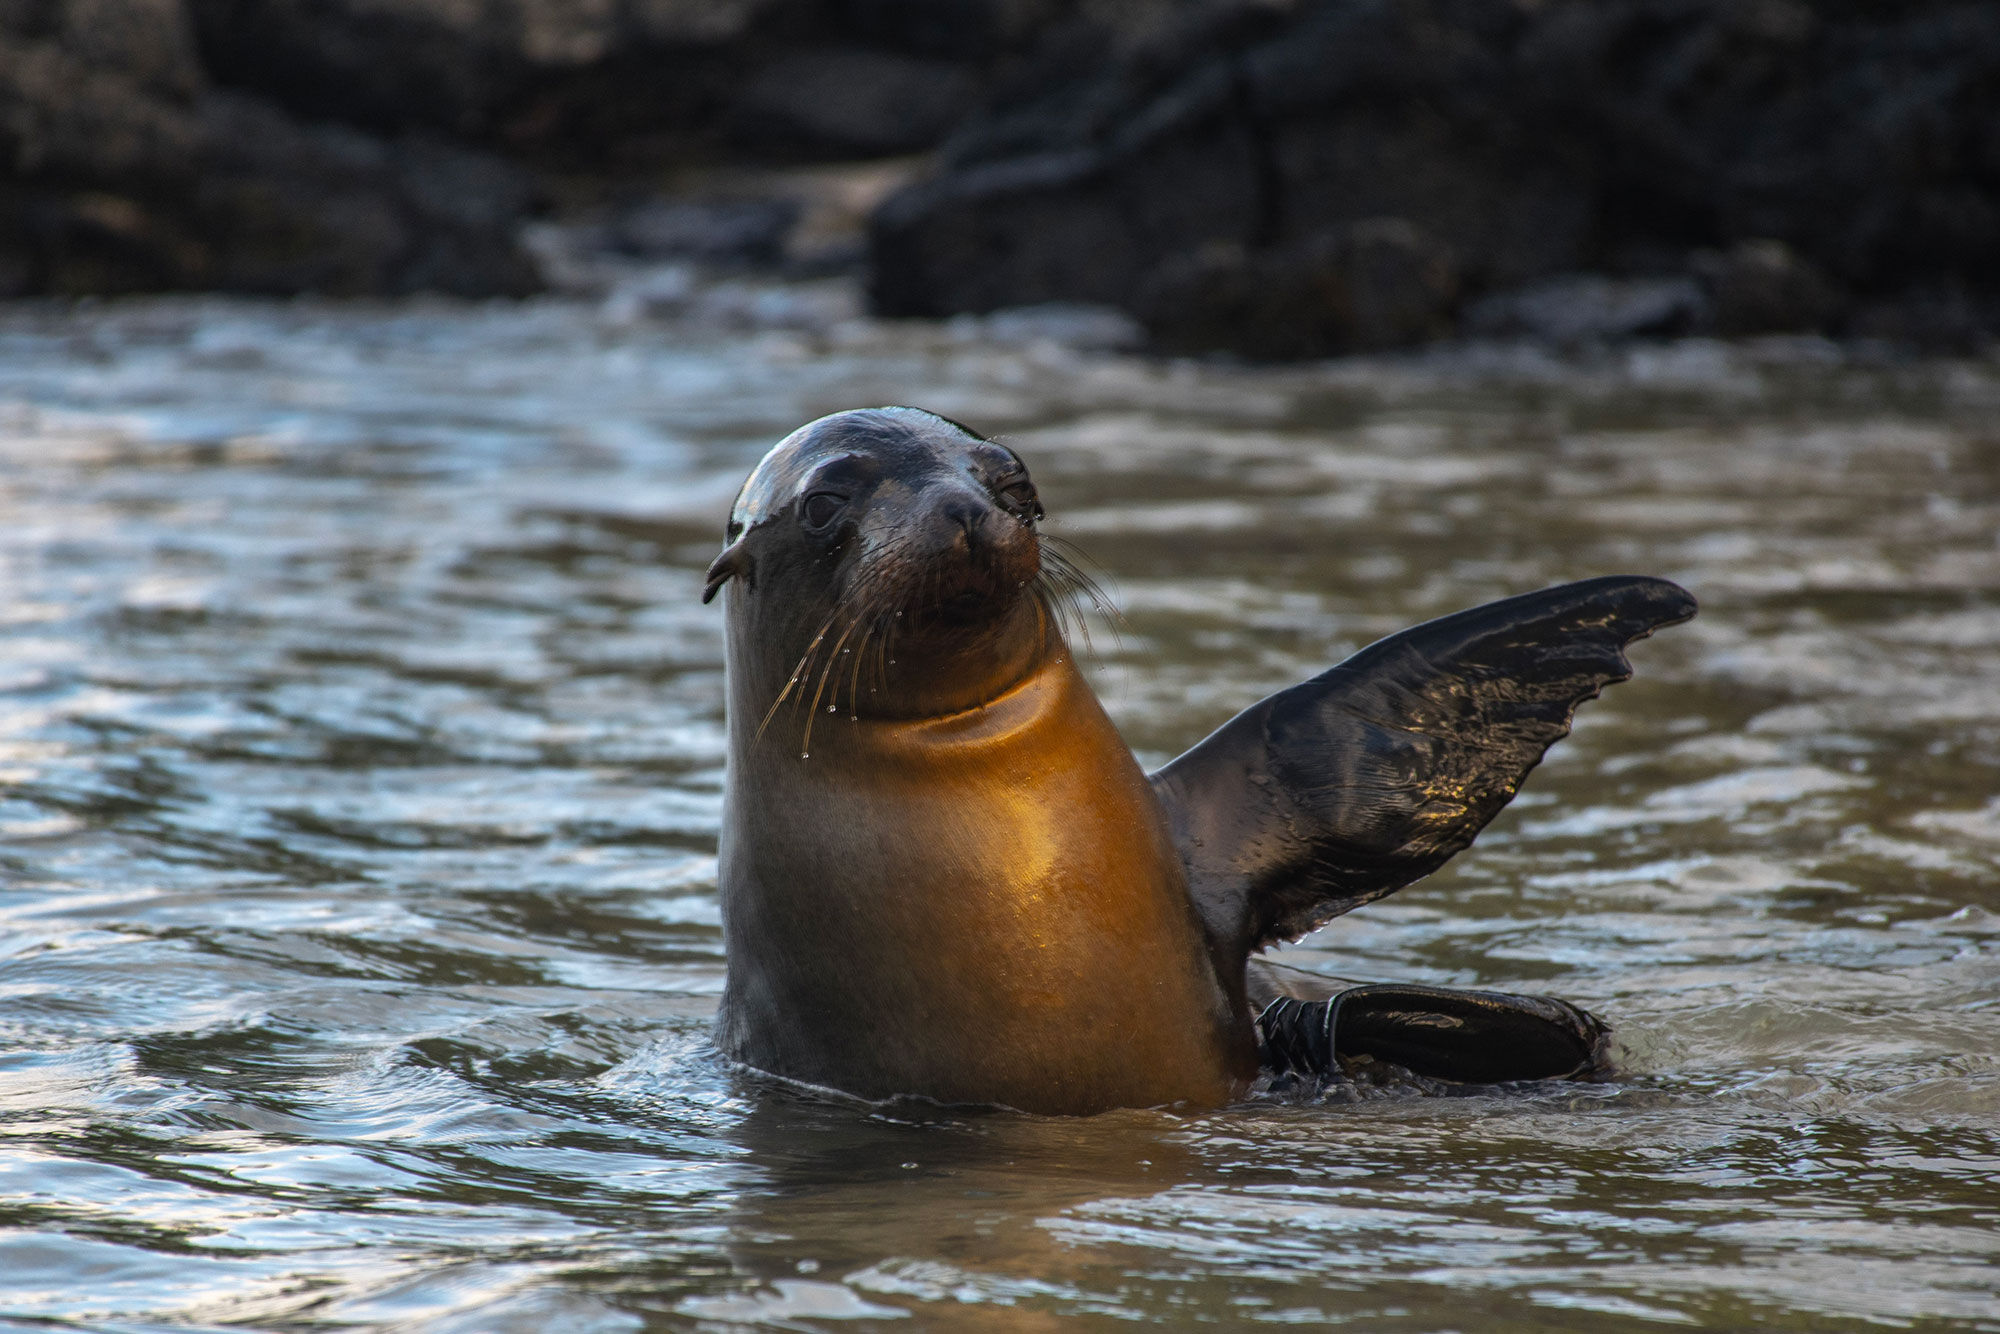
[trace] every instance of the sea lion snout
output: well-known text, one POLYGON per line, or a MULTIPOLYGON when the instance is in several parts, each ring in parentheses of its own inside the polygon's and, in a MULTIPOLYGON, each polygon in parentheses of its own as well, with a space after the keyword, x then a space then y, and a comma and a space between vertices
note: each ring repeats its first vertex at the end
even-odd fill
POLYGON ((957 493, 943 499, 938 503, 938 516, 944 525, 955 551, 961 550, 967 555, 971 555, 983 545, 982 532, 993 507, 981 497, 972 496, 960 489, 957 493))
POLYGON ((862 595, 877 603, 897 586, 903 611, 922 611, 974 591, 995 594, 1028 586, 1040 571, 1039 546, 1032 528, 1043 512, 1024 465, 1013 451, 935 415, 904 407, 841 412, 802 426, 771 449, 742 486, 726 529, 727 546, 708 571, 702 599, 709 602, 730 580, 754 570, 760 550, 775 563, 798 559, 828 572, 823 586, 836 597, 862 595))
POLYGON ((917 625, 937 617, 958 624, 1003 616, 1028 595, 1040 569, 1040 545, 1031 525, 1004 509, 968 479, 950 478, 907 492, 893 504, 876 504, 862 522, 864 547, 848 579, 853 586, 877 590, 917 625))

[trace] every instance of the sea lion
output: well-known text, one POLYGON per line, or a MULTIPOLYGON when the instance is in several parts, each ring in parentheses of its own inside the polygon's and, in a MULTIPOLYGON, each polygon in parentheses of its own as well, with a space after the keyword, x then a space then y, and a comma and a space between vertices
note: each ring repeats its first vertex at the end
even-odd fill
POLYGON ((1690 595, 1664 580, 1617 576, 1541 591, 1440 619, 1380 642, 1312 681, 1257 703, 1149 779, 1079 673, 1056 611, 1064 567, 1036 533, 1043 511, 1026 467, 1012 450, 930 412, 897 407, 839 413, 802 426, 771 449, 742 486, 702 599, 727 589, 728 762, 720 854, 722 922, 729 967, 715 1035, 725 1053, 760 1070, 874 1099, 905 1095, 1058 1114, 1166 1104, 1211 1107, 1239 1098, 1264 1067, 1323 1073, 1360 1041, 1417 1066, 1470 1061, 1477 1079, 1565 1073, 1587 1062, 1602 1030, 1579 1010, 1545 999, 1379 986, 1344 993, 1251 961, 1251 955, 1429 873, 1470 842, 1569 724, 1574 705, 1630 674, 1623 645, 1694 613, 1690 595))

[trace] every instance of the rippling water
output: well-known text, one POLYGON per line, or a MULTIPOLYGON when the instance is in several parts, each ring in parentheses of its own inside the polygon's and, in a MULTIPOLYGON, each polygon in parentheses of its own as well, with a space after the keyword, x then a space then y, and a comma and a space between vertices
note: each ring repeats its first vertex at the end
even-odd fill
POLYGON ((116 1330, 234 1325, 452 1330, 1018 1328, 1349 1323, 1368 1330, 2000 1327, 2000 362, 1876 363, 1810 344, 1664 346, 1570 363, 1500 350, 1273 371, 1162 364, 1043 342, 994 322, 902 327, 852 319, 839 289, 722 287, 680 314, 632 300, 377 307, 183 300, 0 312, 0 1313, 116 1330), (1476 849, 1443 874, 1321 931, 1284 958, 1349 977, 1553 991, 1616 1023, 1628 1079, 1431 1098, 1393 1087, 1195 1115, 885 1117, 768 1088, 721 1063, 705 1038, 723 970, 713 886, 723 756, 720 615, 696 600, 733 486, 771 440, 818 413, 909 401, 1006 435, 1034 466, 1057 531, 1096 557, 1127 619, 1096 634, 1098 688, 1145 760, 1166 759, 1244 704, 1399 626, 1495 596, 1605 571, 1664 573, 1699 593, 1703 617, 1634 648, 1639 678, 1599 700, 1476 849))

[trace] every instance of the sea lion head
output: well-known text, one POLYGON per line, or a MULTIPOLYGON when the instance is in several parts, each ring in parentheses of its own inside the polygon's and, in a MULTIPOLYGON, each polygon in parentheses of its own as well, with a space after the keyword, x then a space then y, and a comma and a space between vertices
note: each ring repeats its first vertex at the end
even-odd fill
POLYGON ((802 426, 771 449, 744 483, 728 521, 725 549, 709 568, 703 601, 733 583, 729 604, 732 694, 740 705, 768 696, 774 713, 780 703, 857 717, 933 717, 985 704, 1022 680, 1061 643, 1036 525, 1044 514, 1028 471, 1014 451, 932 413, 903 406, 841 412, 802 426))

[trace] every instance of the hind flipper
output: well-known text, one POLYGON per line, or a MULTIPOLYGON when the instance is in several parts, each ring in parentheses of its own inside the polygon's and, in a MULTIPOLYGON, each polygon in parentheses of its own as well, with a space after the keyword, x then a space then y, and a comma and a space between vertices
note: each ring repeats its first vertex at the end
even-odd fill
POLYGON ((1257 1020, 1262 1063, 1269 1071, 1321 1077, 1341 1072, 1341 1060, 1365 1056, 1406 1068, 1416 1074, 1463 1083, 1494 1083, 1541 1079, 1602 1077, 1610 1073, 1607 1024, 1580 1008, 1555 998, 1484 991, 1458 991, 1413 985, 1379 984, 1348 987, 1320 1000, 1278 994, 1263 1004, 1257 1020))
POLYGON ((1243 957, 1265 945, 1296 938, 1338 915, 1427 875, 1465 847, 1511 798, 1550 745, 1568 733, 1575 706, 1631 674, 1623 646, 1695 613, 1694 598, 1664 579, 1613 576, 1546 589, 1443 617, 1377 642, 1320 676, 1255 704, 1151 777, 1187 870, 1190 892, 1221 957, 1243 957))

